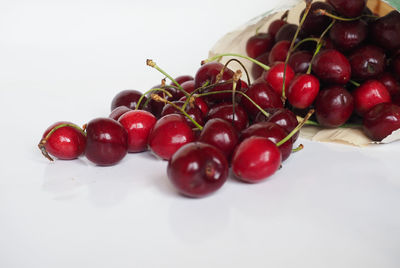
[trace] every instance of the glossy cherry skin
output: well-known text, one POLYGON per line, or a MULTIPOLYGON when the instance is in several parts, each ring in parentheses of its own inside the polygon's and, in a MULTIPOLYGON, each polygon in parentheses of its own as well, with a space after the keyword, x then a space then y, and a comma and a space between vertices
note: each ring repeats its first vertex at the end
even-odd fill
POLYGON ((237 178, 243 181, 251 183, 257 183, 267 178, 276 172, 280 166, 282 157, 279 149, 275 144, 275 143, 266 138, 257 136, 253 136, 244 140, 239 144, 234 153, 232 159, 232 168, 233 172, 237 178))
POLYGON ((295 107, 301 109, 309 107, 313 103, 315 99, 318 94, 320 86, 319 80, 313 75, 309 74, 302 74, 295 77, 291 82, 289 86, 286 91, 287 98, 290 104, 295 107))
POLYGON ((233 114, 233 105, 231 104, 222 103, 215 106, 211 108, 208 115, 208 119, 216 118, 220 118, 234 125, 235 129, 239 132, 247 127, 249 123, 248 116, 246 112, 241 105, 237 104, 235 106, 235 114, 233 114))
POLYGON ((288 63, 292 68, 295 74, 296 73, 306 73, 308 69, 313 55, 310 51, 302 50, 301 51, 297 51, 290 56, 288 63))
MULTIPOLYGON (((209 108, 207 104, 203 99, 204 98, 199 97, 195 95, 194 97, 194 101, 193 103, 196 107, 200 109, 204 117, 205 116, 208 114, 209 108)), ((186 100, 186 95, 179 100, 185 102, 186 100)))
MULTIPOLYGON (((291 41, 292 40, 294 36, 296 31, 297 31, 298 25, 294 24, 285 24, 279 29, 275 36, 275 42, 277 43, 284 40, 289 41, 291 41)), ((300 37, 300 34, 299 35, 300 37)), ((299 37, 298 38, 299 40, 299 37)))
POLYGON ((364 115, 363 122, 363 129, 366 134, 370 138, 375 141, 380 141, 389 135, 394 131, 400 128, 400 106, 390 103, 382 103, 375 106, 371 109, 364 115))
POLYGON ((320 91, 315 101, 315 113, 318 123, 322 126, 331 128, 335 128, 340 126, 344 124, 349 119, 353 112, 354 108, 354 101, 352 95, 344 87, 340 86, 332 86, 320 91))
POLYGON ((165 160, 169 160, 174 153, 181 147, 186 144, 195 140, 195 136, 190 126, 188 125, 184 116, 176 114, 169 114, 164 116, 157 121, 150 133, 148 141, 148 145, 151 151, 157 156, 165 160))
POLYGON ((188 93, 189 93, 193 92, 196 88, 195 89, 195 84, 194 80, 188 80, 190 81, 186 81, 181 84, 181 87, 188 93))
POLYGON ((324 82, 331 84, 338 84, 343 85, 347 83, 350 79, 351 75, 351 67, 349 62, 347 58, 343 54, 336 50, 332 49, 327 49, 319 52, 316 56, 312 64, 312 69, 316 76, 324 82))
POLYGON ((119 106, 117 107, 113 110, 112 111, 109 116, 109 118, 113 119, 117 121, 118 121, 119 117, 125 113, 129 111, 131 111, 133 110, 125 106, 119 106))
POLYGON ((269 54, 269 56, 268 60, 270 64, 281 61, 284 62, 287 56, 288 51, 290 47, 290 43, 292 42, 286 40, 282 40, 282 41, 277 42, 272 48, 269 54))
POLYGON ((381 74, 382 74, 385 68, 386 61, 386 57, 384 51, 380 48, 376 46, 372 45, 367 45, 357 49, 350 54, 349 59, 351 65, 351 69, 352 75, 355 79, 364 80, 375 78, 381 74))
POLYGON ((400 48, 400 13, 395 10, 384 16, 379 18, 372 24, 370 32, 371 32, 371 38, 374 42, 385 50, 394 51, 400 48))
MULTIPOLYGON (((251 69, 251 74, 254 79, 256 79, 260 77, 264 71, 264 69, 258 65, 254 63, 253 62, 251 69)), ((265 52, 267 53, 262 54, 256 58, 256 60, 266 65, 269 65, 269 52, 265 52)))
MULTIPOLYGON (((176 82, 182 86, 182 84, 188 81, 193 81, 194 79, 194 77, 189 75, 183 75, 179 76, 173 79, 176 81, 176 82)), ((172 82, 169 84, 175 86, 177 85, 173 82, 172 82)))
POLYGON ((348 51, 355 48, 361 44, 367 37, 368 33, 367 23, 362 20, 358 20, 354 21, 337 21, 332 27, 329 33, 330 38, 338 49, 342 51, 348 51))
POLYGON ((180 193, 186 196, 198 198, 208 195, 220 189, 227 179, 229 170, 228 162, 220 150, 211 145, 200 142, 192 142, 181 147, 171 158, 168 163, 167 170, 167 174, 169 179, 178 191, 180 193))
POLYGON ((44 140, 44 149, 51 155, 59 159, 64 160, 69 160, 76 159, 84 153, 86 145, 86 137, 83 132, 79 127, 74 124, 70 122, 65 121, 61 121, 55 123, 48 127, 42 136, 41 144, 44 140))
MULTIPOLYGON (((310 10, 303 24, 302 29, 307 35, 311 35, 320 36, 323 32, 329 25, 331 23, 332 19, 327 16, 319 15, 315 13, 316 10, 321 9, 328 11, 328 12, 332 13, 333 9, 330 5, 324 2, 314 2, 311 6, 310 10)), ((303 10, 300 15, 299 18, 299 23, 302 18, 305 10, 303 10)))
MULTIPOLYGON (((283 104, 280 95, 273 90, 269 84, 264 81, 259 82, 254 82, 246 92, 246 95, 258 105, 263 109, 274 108, 279 108, 283 107, 283 104)), ((241 103, 251 118, 255 118, 259 111, 259 109, 251 102, 246 98, 243 97, 241 100, 241 103)))
POLYGON ((229 160, 232 153, 238 142, 238 135, 236 129, 230 123, 225 120, 218 118, 215 118, 208 120, 200 134, 198 141, 206 143, 212 145, 221 150, 225 157, 229 160))
POLYGON ((128 133, 128 152, 141 152, 147 150, 148 139, 150 132, 154 126, 157 120, 155 116, 148 111, 140 110, 132 110, 122 115, 118 120, 128 133))
POLYGON ((356 17, 360 16, 363 12, 366 4, 366 0, 327 0, 328 3, 331 4, 338 13, 346 17, 356 17))
MULTIPOLYGON (((125 106, 131 109, 135 109, 138 101, 142 95, 141 91, 135 90, 124 90, 120 92, 113 98, 111 105, 111 111, 120 106, 125 106)), ((143 107, 143 104, 146 102, 147 98, 145 97, 142 101, 141 107, 143 107)))
MULTIPOLYGON (((280 126, 272 122, 260 122, 254 124, 250 126, 241 133, 240 139, 243 140, 248 138, 252 136, 258 136, 262 137, 267 138, 276 144, 277 143, 285 138, 289 134, 280 126)), ((282 157, 282 161, 284 161, 290 156, 293 146, 293 141, 290 139, 278 147, 281 152, 282 157)))
POLYGON ((400 93, 400 84, 393 75, 392 73, 388 72, 384 72, 379 76, 377 80, 381 82, 386 88, 389 92, 391 96, 393 96, 400 93))
MULTIPOLYGON (((185 109, 185 112, 200 125, 204 125, 204 116, 201 110, 196 106, 187 105, 185 109)), ((180 110, 177 109, 170 104, 166 104, 168 105, 165 105, 162 111, 161 116, 162 117, 169 114, 181 114, 183 115, 180 110)), ((187 122, 191 128, 197 128, 194 124, 190 119, 185 116, 185 118, 187 122)), ((184 101, 175 101, 171 103, 173 103, 178 106, 181 107, 184 105, 184 101)))
POLYGON ((87 144, 85 154, 88 160, 100 166, 105 166, 114 165, 124 158, 127 153, 128 147, 128 136, 126 131, 120 123, 110 118, 97 118, 92 120, 88 123, 86 128, 87 136, 87 144))
POLYGON ((352 92, 354 98, 355 106, 355 111, 361 116, 370 109, 376 105, 380 103, 386 103, 391 102, 391 98, 389 93, 384 85, 380 82, 376 80, 368 80, 362 84, 352 92))
POLYGON ((270 50, 274 44, 274 38, 271 34, 267 33, 259 33, 249 38, 246 43, 246 52, 249 57, 254 58, 258 57, 260 55, 270 50))
MULTIPOLYGON (((277 93, 280 95, 282 94, 283 80, 285 66, 284 62, 277 62, 271 66, 270 70, 264 72, 262 76, 263 78, 275 91, 277 93)), ((293 78, 294 78, 295 74, 293 70, 290 66, 291 65, 287 65, 286 68, 285 83, 285 87, 287 87, 290 83, 293 78)))
POLYGON ((278 19, 271 22, 268 28, 268 33, 274 37, 275 37, 276 34, 283 25, 287 24, 288 23, 284 20, 282 19, 278 19))

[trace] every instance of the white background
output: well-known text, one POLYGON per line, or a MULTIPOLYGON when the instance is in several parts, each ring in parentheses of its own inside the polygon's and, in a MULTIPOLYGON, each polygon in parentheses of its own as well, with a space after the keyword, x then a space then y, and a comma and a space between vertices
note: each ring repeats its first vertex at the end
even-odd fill
POLYGON ((300 141, 306 146, 304 150, 291 156, 277 173, 264 182, 253 185, 241 183, 231 178, 219 192, 202 199, 188 199, 177 194, 166 178, 166 162, 157 160, 148 153, 127 156, 120 164, 112 167, 97 167, 85 160, 47 162, 36 147, 44 130, 55 121, 68 120, 80 125, 96 117, 108 115, 112 97, 121 90, 129 88, 144 91, 159 83, 162 75, 145 65, 145 59, 151 58, 172 75, 194 74, 210 48, 222 35, 267 10, 274 3, 267 1, 152 1, 96 1, 84 0, 56 1, 0 0, 0 107, 2 116, 0 146, 0 268, 65 267, 367 267, 400 267, 400 170, 399 163, 400 143, 362 148, 300 141))

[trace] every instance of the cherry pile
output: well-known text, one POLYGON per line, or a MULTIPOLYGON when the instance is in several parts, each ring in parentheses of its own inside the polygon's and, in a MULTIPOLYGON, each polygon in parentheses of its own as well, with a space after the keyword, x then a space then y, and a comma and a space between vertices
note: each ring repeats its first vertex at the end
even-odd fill
POLYGON ((111 112, 108 117, 95 118, 81 128, 70 122, 56 122, 45 131, 39 144, 40 150, 49 160, 53 160, 51 155, 59 159, 74 159, 83 155, 96 165, 105 166, 117 164, 129 153, 137 153, 149 150, 158 158, 168 161, 167 174, 171 182, 181 194, 191 197, 202 197, 220 189, 227 179, 230 167, 237 180, 252 183, 264 180, 276 172, 293 152, 301 150, 303 146, 294 147, 301 127, 305 124, 313 124, 331 128, 359 124, 370 138, 378 142, 400 127, 400 14, 394 11, 378 19, 366 6, 364 0, 329 0, 325 3, 307 1, 306 7, 300 16, 300 25, 291 24, 286 21, 287 13, 270 24, 267 33, 257 33, 247 41, 246 50, 248 55, 222 54, 204 61, 194 76, 186 75, 173 78, 150 59, 146 64, 160 72, 172 82, 168 85, 165 79, 145 93, 135 90, 125 90, 118 93, 111 102, 111 112), (234 71, 228 67, 232 61, 239 63, 243 59, 252 61, 254 65, 251 70, 252 76, 258 78, 251 82, 246 69, 246 76, 239 70, 234 71), (225 64, 215 61, 227 55, 236 57, 225 64), (297 114, 304 118, 299 123, 297 114))

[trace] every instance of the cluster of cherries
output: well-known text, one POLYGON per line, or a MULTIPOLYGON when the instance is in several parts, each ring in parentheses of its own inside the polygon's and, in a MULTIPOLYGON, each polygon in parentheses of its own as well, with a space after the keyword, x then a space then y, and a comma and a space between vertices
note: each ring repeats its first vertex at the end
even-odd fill
MULTIPOLYGON (((400 17, 396 12, 381 18, 375 18, 367 12, 364 0, 360 13, 345 13, 343 1, 329 0, 330 4, 321 2, 308 3, 303 12, 299 26, 287 23, 284 16, 270 24, 268 33, 258 33, 249 39, 246 46, 248 55, 222 54, 204 61, 194 77, 186 75, 173 78, 150 59, 146 63, 160 72, 172 82, 166 85, 166 80, 144 93, 136 90, 125 90, 118 93, 112 101, 110 117, 93 119, 82 128, 70 122, 58 122, 49 127, 42 136, 39 147, 44 155, 52 161, 51 155, 60 159, 74 159, 82 155, 97 165, 104 166, 116 164, 128 154, 149 150, 159 158, 168 161, 167 173, 170 180, 179 192, 186 196, 201 197, 218 190, 227 180, 230 166, 234 175, 240 180, 252 183, 262 181, 276 172, 292 152, 300 150, 303 145, 293 148, 300 128, 306 123, 318 124, 328 127, 337 127, 343 125, 354 115, 364 117, 364 130, 376 140, 400 127, 400 107, 390 102, 400 91, 397 79, 400 75, 400 53, 395 52, 400 48, 400 36, 390 36, 382 49, 376 43, 370 44, 367 37, 373 34, 390 35, 394 31, 399 33, 400 17), (249 60, 255 64, 251 71, 254 77, 260 77, 251 83, 247 74, 247 82, 242 79, 242 72, 229 69, 229 64, 233 61, 241 63, 238 59, 232 59, 225 64, 215 61, 226 55, 235 56, 249 60), (370 35, 360 36, 360 24, 372 29, 370 35), (375 51, 382 52, 383 61, 376 56, 375 51), (393 72, 387 72, 388 61, 393 68, 393 72), (316 122, 309 120, 315 110, 316 122), (299 124, 296 112, 304 117, 299 124), (388 81, 394 85, 388 90, 388 81), (378 70, 383 63, 383 70, 378 70)), ((357 0, 346 0, 346 2, 361 2, 357 0)))

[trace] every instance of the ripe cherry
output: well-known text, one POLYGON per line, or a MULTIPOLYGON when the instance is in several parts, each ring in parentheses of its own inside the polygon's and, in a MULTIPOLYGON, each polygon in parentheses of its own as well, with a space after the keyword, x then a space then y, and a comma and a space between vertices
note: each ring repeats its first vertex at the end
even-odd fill
POLYGON ((354 21, 339 21, 334 24, 329 33, 330 38, 334 43, 337 48, 342 51, 348 51, 355 48, 361 44, 366 38, 368 34, 368 30, 366 21, 361 20, 354 21))
POLYGON ((59 159, 66 160, 70 160, 75 159, 82 155, 85 149, 86 143, 86 136, 82 129, 76 125, 70 122, 64 121, 56 122, 46 129, 38 146, 41 151, 43 155, 51 161, 53 161, 49 154, 59 159))
POLYGON ((349 62, 347 58, 343 54, 336 50, 332 49, 327 49, 319 52, 316 56, 312 64, 312 69, 316 76, 324 82, 331 84, 346 84, 350 80, 351 74, 351 67, 349 62))
MULTIPOLYGON (((187 105, 185 109, 185 112, 200 125, 204 125, 204 116, 202 112, 197 106, 187 105)), ((162 111, 161 116, 162 117, 169 114, 182 114, 183 116, 183 113, 170 104, 166 104, 168 105, 165 105, 162 111)), ((172 103, 181 108, 184 104, 186 102, 182 101, 173 101, 172 103)), ((197 126, 187 117, 185 117, 186 120, 190 127, 194 128, 197 126)))
POLYGON ((109 116, 109 118, 113 119, 114 120, 118 121, 119 117, 125 113, 129 111, 131 111, 133 110, 125 106, 119 106, 117 107, 113 110, 112 111, 109 116))
POLYGON ((364 131, 368 137, 375 141, 380 141, 389 135, 394 131, 400 128, 400 107, 394 104, 388 103, 382 103, 375 106, 371 109, 364 115, 363 126, 364 131))
POLYGON ((371 39, 378 45, 386 50, 394 51, 400 48, 400 12, 394 10, 384 16, 379 18, 373 23, 370 31, 371 33, 371 39))
MULTIPOLYGON (((208 114, 209 108, 207 104, 203 99, 204 98, 195 95, 194 97, 193 95, 194 102, 193 100, 193 105, 200 109, 204 117, 205 116, 208 114)), ((186 101, 186 96, 185 96, 181 98, 180 101, 186 101)), ((191 105, 190 103, 189 105, 191 105)))
MULTIPOLYGON (((182 84, 188 81, 192 81, 195 79, 192 76, 188 75, 181 75, 183 76, 179 76, 173 79, 175 80, 175 81, 182 86, 182 84)), ((173 82, 172 82, 169 84, 175 86, 177 85, 173 82)))
POLYGON ((364 80, 375 78, 381 74, 382 74, 385 68, 386 61, 386 57, 384 51, 380 48, 376 46, 372 45, 367 45, 357 49, 350 54, 349 59, 351 66, 351 71, 352 75, 355 79, 364 80))
POLYGON ((87 142, 85 154, 89 160, 98 165, 104 166, 113 165, 119 162, 127 154, 128 146, 128 136, 126 131, 120 123, 110 118, 97 118, 90 121, 87 125, 86 131, 87 133, 87 142))
POLYGON ((400 79, 400 50, 399 50, 392 59, 392 63, 391 65, 393 72, 398 79, 400 79))
MULTIPOLYGON (((320 36, 323 32, 329 25, 331 23, 332 19, 327 16, 320 15, 314 12, 317 11, 315 10, 321 9, 325 10, 331 13, 333 10, 332 6, 326 3, 322 2, 315 2, 311 4, 311 6, 310 10, 302 26, 302 30, 308 35, 311 35, 320 36)), ((300 21, 304 14, 305 10, 303 10, 300 15, 299 17, 299 21, 300 21)))
POLYGON ((167 170, 168 178, 180 193, 186 196, 199 198, 210 194, 220 189, 227 179, 229 168, 227 160, 220 150, 211 145, 200 142, 192 142, 181 147, 169 160, 167 170))
POLYGON ((142 110, 132 110, 122 115, 118 120, 127 132, 128 136, 128 152, 138 152, 145 151, 147 148, 149 134, 155 124, 157 120, 155 116, 149 112, 142 110))
POLYGON ((237 147, 232 158, 232 168, 233 172, 237 178, 245 182, 254 183, 262 181, 276 172, 280 167, 282 155, 279 149, 275 144, 275 143, 264 137, 253 136, 242 141, 237 147))
POLYGON ((181 84, 181 86, 187 93, 191 93, 192 92, 196 89, 195 86, 194 80, 188 80, 190 81, 186 81, 181 84))
POLYGON ((276 43, 272 48, 269 54, 268 62, 271 64, 281 61, 284 62, 285 60, 290 47, 290 43, 292 42, 285 40, 284 40, 276 43))
POLYGON ((314 76, 310 74, 302 74, 297 76, 291 81, 290 86, 286 89, 287 98, 291 105, 297 108, 303 109, 309 107, 313 103, 315 99, 318 94, 320 85, 318 79, 314 76))
POLYGON ((272 47, 274 43, 274 38, 271 34, 267 33, 259 33, 247 39, 246 47, 246 51, 248 56, 252 58, 255 58, 264 53, 269 51, 272 47))
POLYGON ((268 29, 268 33, 274 37, 275 37, 276 34, 283 25, 287 24, 288 23, 284 20, 282 19, 278 19, 271 22, 268 29))
POLYGON ((380 82, 376 80, 368 80, 362 84, 357 88, 353 91, 353 95, 355 104, 355 111, 361 116, 370 109, 376 105, 380 103, 385 103, 391 101, 390 95, 385 86, 380 82))
POLYGON ((157 121, 149 135, 148 144, 149 147, 154 154, 164 160, 169 160, 174 153, 181 147, 186 144, 195 140, 194 134, 192 130, 187 123, 185 118, 181 115, 175 114, 170 114, 165 116, 164 116, 157 121))
MULTIPOLYGON (((275 36, 275 42, 277 43, 280 41, 286 40, 287 41, 291 41, 294 37, 296 30, 297 32, 298 25, 294 24, 285 24, 279 29, 275 36)), ((301 38, 301 34, 299 34, 297 39, 296 42, 301 38)))
MULTIPOLYGON (((277 62, 271 66, 270 70, 264 72, 262 76, 265 81, 280 95, 282 94, 283 83, 284 71, 285 66, 284 62, 277 62)), ((288 65, 286 67, 285 86, 287 87, 290 83, 293 78, 294 78, 295 74, 292 68, 288 65)))
POLYGON ((366 4, 366 0, 327 0, 328 3, 331 4, 338 13, 344 16, 352 18, 353 17, 357 17, 361 15, 364 10, 366 4))
MULTIPOLYGON (((279 108, 272 112, 268 119, 266 121, 275 123, 276 124, 282 127, 287 133, 291 133, 297 126, 299 123, 295 114, 291 111, 287 109, 283 108, 279 108)), ((296 141, 299 135, 299 132, 296 132, 291 138, 293 143, 296 141)))
POLYGON ((392 73, 388 72, 384 72, 379 76, 377 80, 381 82, 386 88, 389 92, 391 96, 393 96, 400 93, 400 84, 396 79, 392 73))
MULTIPOLYGON (((120 92, 113 98, 111 105, 111 111, 120 106, 125 106, 131 109, 135 109, 138 101, 142 95, 141 91, 135 90, 124 90, 120 92)), ((146 102, 147 98, 145 97, 142 101, 141 107, 142 106, 143 108, 143 104, 146 102)))
MULTIPOLYGON (((260 77, 264 71, 264 69, 258 65, 253 63, 251 69, 251 74, 254 79, 256 79, 260 77)), ((267 53, 262 54, 256 58, 256 60, 266 65, 269 65, 269 52, 265 52, 267 53)))
POLYGON ((313 55, 310 51, 302 50, 301 51, 297 51, 290 56, 288 63, 292 68, 295 74, 296 73, 306 73, 308 69, 313 55))
POLYGON ((233 125, 238 132, 239 130, 239 132, 247 127, 249 123, 248 116, 245 110, 241 105, 237 104, 235 106, 235 115, 233 112, 233 105, 231 104, 222 103, 215 106, 210 109, 208 116, 209 119, 215 118, 219 118, 225 120, 233 125))

